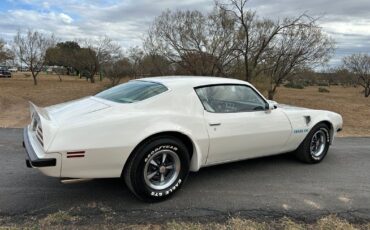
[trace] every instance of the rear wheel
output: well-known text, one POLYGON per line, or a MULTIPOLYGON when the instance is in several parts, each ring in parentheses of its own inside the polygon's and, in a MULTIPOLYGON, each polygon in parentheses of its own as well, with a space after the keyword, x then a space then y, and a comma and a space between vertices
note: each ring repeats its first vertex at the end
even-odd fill
POLYGON ((320 123, 313 127, 308 135, 295 152, 297 158, 303 162, 308 163, 318 163, 323 160, 327 153, 329 148, 330 140, 330 134, 329 129, 327 125, 323 123, 320 123))
POLYGON ((168 198, 178 190, 185 181, 188 175, 189 169, 189 154, 187 148, 179 139, 167 136, 161 136, 148 141, 137 148, 127 164, 124 171, 124 178, 127 185, 134 194, 139 198, 145 201, 153 202, 154 201, 160 201, 168 198))

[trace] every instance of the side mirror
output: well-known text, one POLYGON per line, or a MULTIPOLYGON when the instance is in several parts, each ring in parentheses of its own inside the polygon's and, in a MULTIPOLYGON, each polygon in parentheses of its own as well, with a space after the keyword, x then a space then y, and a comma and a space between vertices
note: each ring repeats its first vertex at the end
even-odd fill
POLYGON ((276 101, 268 100, 267 101, 266 106, 266 110, 270 111, 274 109, 278 109, 277 108, 278 103, 276 101))

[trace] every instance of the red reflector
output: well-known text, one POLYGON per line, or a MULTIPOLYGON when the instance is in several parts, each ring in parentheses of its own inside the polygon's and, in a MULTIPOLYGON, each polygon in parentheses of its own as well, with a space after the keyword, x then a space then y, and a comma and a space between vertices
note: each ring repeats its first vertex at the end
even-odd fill
POLYGON ((67 152, 68 155, 77 154, 83 154, 86 152, 84 151, 76 151, 74 152, 67 152))

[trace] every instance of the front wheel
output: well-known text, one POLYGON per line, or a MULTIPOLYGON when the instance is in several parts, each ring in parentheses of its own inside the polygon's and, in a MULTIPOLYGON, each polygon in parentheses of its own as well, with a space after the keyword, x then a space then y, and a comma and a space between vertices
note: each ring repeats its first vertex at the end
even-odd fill
POLYGON ((303 162, 308 163, 318 163, 322 161, 326 155, 328 151, 330 142, 330 134, 329 129, 327 125, 323 123, 320 123, 315 126, 312 129, 305 139, 298 148, 295 152, 297 158, 303 162))
POLYGON ((164 200, 168 198, 180 188, 187 178, 189 171, 189 153, 186 147, 179 139, 166 136, 162 136, 148 141, 140 146, 134 151, 132 156, 126 166, 124 172, 124 178, 127 185, 136 196, 142 200, 151 202, 164 200))

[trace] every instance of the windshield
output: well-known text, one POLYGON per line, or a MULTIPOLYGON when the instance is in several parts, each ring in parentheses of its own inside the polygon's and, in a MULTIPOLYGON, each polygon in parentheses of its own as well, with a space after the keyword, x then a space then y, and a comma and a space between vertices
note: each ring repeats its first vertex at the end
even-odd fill
POLYGON ((94 96, 101 98, 112 101, 122 103, 131 103, 144 100, 164 92, 168 90, 164 85, 158 83, 145 81, 130 81, 130 82, 119 85, 104 91, 94 96))

